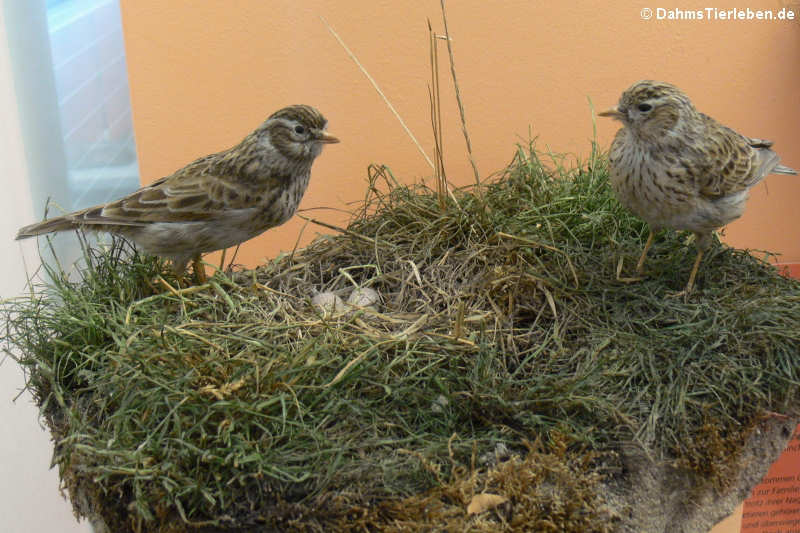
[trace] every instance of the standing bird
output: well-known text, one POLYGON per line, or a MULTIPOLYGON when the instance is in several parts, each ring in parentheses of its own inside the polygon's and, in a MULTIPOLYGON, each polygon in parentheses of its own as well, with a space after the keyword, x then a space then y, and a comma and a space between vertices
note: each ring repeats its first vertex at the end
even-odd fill
POLYGON ((296 104, 277 111, 238 144, 227 150, 200 158, 177 171, 116 201, 88 208, 21 228, 16 236, 18 240, 38 235, 81 228, 118 234, 133 241, 147 253, 172 259, 174 273, 181 276, 190 258, 194 261, 195 276, 198 282, 205 281, 205 272, 199 262, 201 254, 237 245, 287 221, 294 213, 308 185, 312 163, 326 143, 338 143, 338 139, 325 131, 327 121, 314 107, 296 104))
POLYGON ((645 80, 634 84, 622 94, 618 106, 598 114, 620 120, 623 124, 612 143, 609 157, 611 183, 617 197, 624 206, 648 223, 650 230, 649 237, 637 264, 637 272, 641 275, 647 252, 653 242, 655 232, 663 228, 693 231, 696 237, 695 244, 698 251, 684 294, 691 293, 702 256, 711 244, 712 232, 740 217, 744 211, 749 189, 770 174, 798 174, 795 170, 779 164, 779 156, 770 149, 771 141, 745 137, 695 109, 688 97, 676 87, 667 83, 645 80))

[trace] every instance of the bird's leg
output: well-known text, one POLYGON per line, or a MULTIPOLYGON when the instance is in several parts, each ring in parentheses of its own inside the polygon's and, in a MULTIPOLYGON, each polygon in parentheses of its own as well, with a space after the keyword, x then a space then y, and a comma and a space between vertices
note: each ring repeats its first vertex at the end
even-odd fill
POLYGON ((692 291, 700 264, 706 250, 707 250, 711 247, 713 238, 713 232, 709 231, 710 232, 695 232, 695 245, 698 251, 695 261, 692 268, 688 282, 684 291, 686 297, 692 291))
POLYGON ((704 249, 699 249, 691 271, 689 279, 683 291, 667 295, 670 298, 678 298, 682 296, 686 302, 693 289, 694 284, 697 272, 704 253, 704 249))
POLYGON ((649 231, 649 235, 636 267, 637 274, 641 275, 643 272, 644 263, 649 249, 652 245, 654 238, 654 232, 651 228, 649 231))
POLYGON ((705 252, 711 245, 711 233, 695 233, 696 238, 695 243, 698 252, 696 257, 687 283, 684 290, 670 296, 675 297, 683 296, 686 301, 693 289, 700 264, 705 252))
POLYGON ((633 277, 621 277, 621 274, 623 266, 623 259, 621 256, 617 268, 617 280, 627 283, 634 283, 642 280, 643 267, 649 248, 651 247, 654 240, 654 232, 651 228, 649 231, 649 235, 636 267, 637 276, 633 277))
POLYGON ((201 254, 196 254, 192 260, 194 276, 195 280, 197 284, 203 284, 207 282, 207 278, 206 274, 205 269, 201 262, 201 254))
POLYGON ((688 282, 684 291, 685 295, 688 295, 692 291, 697 273, 699 268, 700 263, 704 254, 704 249, 699 249, 694 263, 690 275, 688 282))

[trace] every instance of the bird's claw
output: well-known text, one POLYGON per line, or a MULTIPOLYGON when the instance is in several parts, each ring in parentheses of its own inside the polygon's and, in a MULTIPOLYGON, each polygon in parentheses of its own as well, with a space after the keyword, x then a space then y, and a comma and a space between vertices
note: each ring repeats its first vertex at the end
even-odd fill
POLYGON ((688 303, 689 297, 692 293, 692 288, 688 288, 675 293, 668 293, 665 298, 674 299, 683 298, 684 303, 688 303))
POLYGON ((642 272, 637 269, 637 276, 631 277, 623 277, 622 274, 624 259, 623 257, 620 257, 617 265, 616 272, 616 280, 620 282, 627 283, 635 283, 641 281, 645 278, 642 274, 642 272))

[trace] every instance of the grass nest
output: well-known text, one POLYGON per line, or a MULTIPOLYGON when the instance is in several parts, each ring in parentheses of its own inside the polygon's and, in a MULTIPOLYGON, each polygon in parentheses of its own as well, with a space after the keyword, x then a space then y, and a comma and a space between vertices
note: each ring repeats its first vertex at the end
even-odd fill
POLYGON ((100 516, 112 532, 342 530, 613 531, 622 511, 608 506, 601 485, 623 474, 617 452, 633 444, 723 489, 747 435, 766 412, 796 415, 800 409, 800 286, 751 254, 716 243, 704 259, 695 291, 688 300, 670 297, 685 285, 695 252, 680 232, 664 232, 648 255, 648 276, 635 283, 619 281, 617 268, 630 275, 648 228, 618 204, 609 189, 606 162, 600 156, 567 171, 557 160, 545 166, 532 146, 520 146, 507 170, 476 193, 474 188, 456 190, 444 203, 426 185, 401 186, 386 167, 371 167, 367 194, 346 229, 256 269, 219 273, 202 286, 166 290, 156 279, 169 277, 161 260, 140 255, 123 241, 85 250, 85 264, 72 281, 56 269, 26 297, 4 302, 4 345, 21 366, 54 440, 54 461, 79 513, 100 516), (345 295, 356 287, 376 289, 383 299, 379 307, 326 312, 310 301, 321 290, 345 295))

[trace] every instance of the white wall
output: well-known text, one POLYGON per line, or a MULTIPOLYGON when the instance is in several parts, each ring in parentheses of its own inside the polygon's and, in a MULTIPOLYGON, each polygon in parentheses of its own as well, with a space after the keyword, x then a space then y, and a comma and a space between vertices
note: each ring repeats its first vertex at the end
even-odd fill
MULTIPOLYGON (((15 30, 7 31, 11 18, 31 14, 19 11, 40 8, 43 16, 43 0, 0 0, 0 137, 0 268, 0 298, 7 298, 23 294, 27 271, 34 271, 38 263, 34 240, 20 243, 13 240, 18 227, 36 220, 30 190, 30 181, 37 181, 47 189, 48 168, 52 169, 52 162, 44 161, 45 155, 33 151, 47 144, 47 132, 37 132, 26 110, 35 94, 18 95, 20 64, 12 61, 10 49, 15 47, 15 30)), ((72 513, 71 506, 60 494, 57 471, 49 468, 52 451, 49 434, 39 423, 38 410, 26 392, 14 401, 24 384, 23 372, 12 359, 6 358, 0 366, 0 531, 11 533, 74 533, 92 531, 86 522, 78 524, 72 513)), ((43 19, 24 18, 29 25, 24 31, 42 30, 43 19)), ((37 69, 36 58, 25 58, 26 68, 37 69)), ((41 53, 41 49, 34 45, 31 54, 41 53)))

